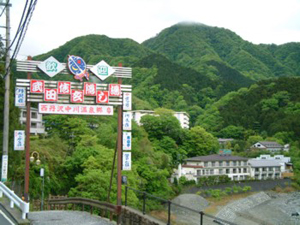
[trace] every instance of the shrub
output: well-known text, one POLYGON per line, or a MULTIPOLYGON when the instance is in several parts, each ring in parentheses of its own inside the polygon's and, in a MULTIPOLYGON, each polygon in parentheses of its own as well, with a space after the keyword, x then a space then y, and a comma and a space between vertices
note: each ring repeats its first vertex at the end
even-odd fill
POLYGON ((252 187, 250 186, 244 186, 242 189, 243 192, 247 192, 252 190, 252 187))

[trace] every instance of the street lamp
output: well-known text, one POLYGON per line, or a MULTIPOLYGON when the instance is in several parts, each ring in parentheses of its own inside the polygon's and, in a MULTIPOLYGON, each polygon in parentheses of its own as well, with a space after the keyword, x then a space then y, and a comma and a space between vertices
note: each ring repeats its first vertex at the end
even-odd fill
POLYGON ((40 165, 41 162, 39 157, 39 153, 35 151, 33 153, 32 151, 30 158, 30 162, 34 162, 35 158, 36 160, 36 164, 39 165, 40 165))

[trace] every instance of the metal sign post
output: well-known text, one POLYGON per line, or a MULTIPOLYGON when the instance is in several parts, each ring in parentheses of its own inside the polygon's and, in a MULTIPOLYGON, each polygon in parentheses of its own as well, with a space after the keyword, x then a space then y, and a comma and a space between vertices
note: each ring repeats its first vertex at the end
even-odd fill
POLYGON ((41 168, 40 171, 40 175, 42 178, 42 186, 41 201, 41 211, 43 211, 44 199, 44 168, 41 168))

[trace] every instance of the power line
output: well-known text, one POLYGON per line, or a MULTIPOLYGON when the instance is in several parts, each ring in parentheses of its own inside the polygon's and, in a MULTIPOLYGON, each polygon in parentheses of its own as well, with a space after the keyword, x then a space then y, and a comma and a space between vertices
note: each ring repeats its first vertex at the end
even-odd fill
POLYGON ((8 49, 7 50, 8 52, 9 50, 14 43, 16 39, 17 38, 22 26, 22 24, 26 10, 28 4, 28 0, 26 0, 26 3, 24 7, 20 22, 19 21, 19 25, 15 36, 8 49))
POLYGON ((31 19, 31 17, 33 13, 35 6, 37 2, 37 0, 34 1, 34 3, 31 2, 34 0, 31 0, 30 5, 25 20, 23 24, 22 29, 20 32, 20 35, 18 41, 16 45, 16 47, 12 56, 11 61, 15 58, 20 48, 25 36, 26 32, 28 28, 29 23, 31 19), (24 35, 23 33, 24 31, 24 35))
MULTIPOLYGON (((21 18, 18 30, 14 38, 13 42, 14 42, 18 39, 17 43, 11 58, 10 60, 9 67, 8 66, 4 77, 4 79, 13 61, 18 53, 19 50, 25 37, 28 26, 32 16, 34 10, 37 3, 37 0, 31 0, 29 5, 28 8, 25 19, 24 18, 24 17, 26 9, 28 4, 28 0, 27 0, 23 11, 22 18, 21 18), (24 21, 22 20, 24 19, 24 21)), ((7 50, 8 52, 12 46, 13 43, 12 43, 7 50)))

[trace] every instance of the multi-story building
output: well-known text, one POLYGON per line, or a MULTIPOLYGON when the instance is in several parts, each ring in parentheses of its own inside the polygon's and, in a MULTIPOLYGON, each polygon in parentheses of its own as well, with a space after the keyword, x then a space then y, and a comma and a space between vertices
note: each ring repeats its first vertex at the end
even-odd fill
MULTIPOLYGON (((155 115, 154 112, 155 111, 149 110, 133 110, 135 111, 131 111, 132 115, 132 119, 139 125, 141 125, 140 121, 143 116, 146 115, 155 115)), ((182 128, 184 128, 188 129, 189 127, 189 115, 185 112, 174 112, 174 114, 173 114, 179 121, 182 128)))
POLYGON ((178 168, 175 172, 173 176, 178 179, 182 176, 184 176, 189 180, 194 180, 197 182, 199 178, 204 177, 211 176, 215 176, 226 175, 232 180, 243 180, 247 179, 250 175, 248 163, 248 158, 223 154, 225 155, 217 154, 213 154, 215 155, 201 156, 186 159, 184 164, 180 164, 178 168))
POLYGON ((284 173, 291 173, 292 171, 292 166, 291 159, 290 157, 286 157, 283 155, 277 155, 273 156, 269 155, 260 155, 260 156, 254 159, 250 159, 249 161, 251 177, 252 177, 259 180, 266 179, 274 179, 281 178, 284 173))
MULTIPOLYGON (((38 109, 34 108, 31 108, 31 114, 30 121, 31 119, 30 129, 30 133, 37 135, 38 134, 44 134, 45 132, 45 128, 42 115, 38 113, 38 109)), ((20 117, 20 123, 22 124, 26 124, 27 114, 26 107, 21 107, 20 110, 21 110, 20 117)))
POLYGON ((277 161, 265 160, 261 160, 251 159, 250 161, 249 159, 250 169, 250 176, 257 180, 274 179, 282 178, 281 177, 281 166, 279 162, 277 161))

